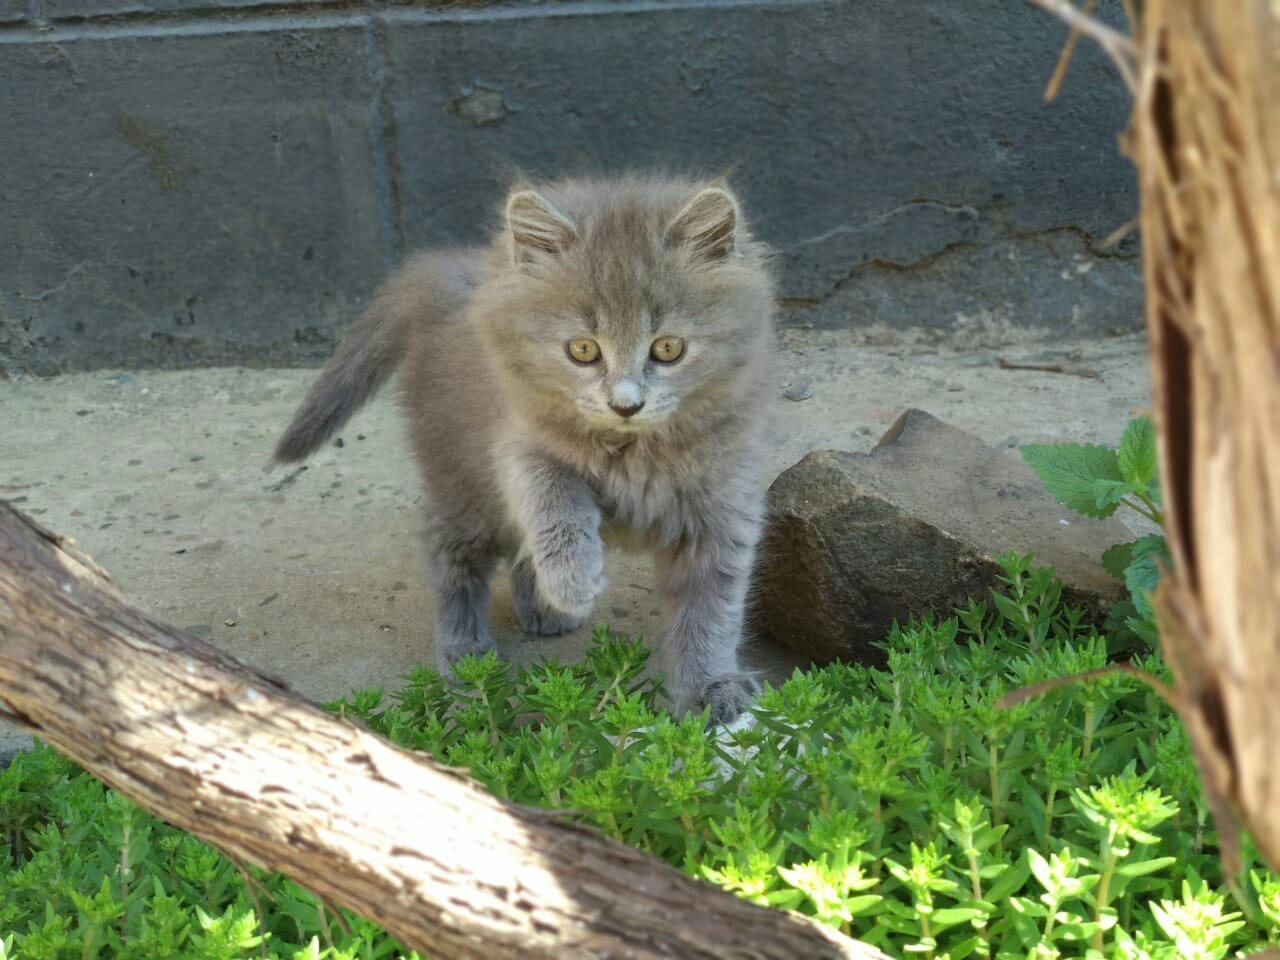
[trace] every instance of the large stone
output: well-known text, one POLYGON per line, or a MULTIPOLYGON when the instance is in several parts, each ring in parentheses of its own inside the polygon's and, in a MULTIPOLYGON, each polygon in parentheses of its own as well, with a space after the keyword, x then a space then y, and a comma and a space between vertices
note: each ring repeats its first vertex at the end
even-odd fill
POLYGON ((1098 617, 1119 594, 1120 584, 1105 573, 1099 560, 1106 547, 1133 537, 1120 522, 1082 519, 1052 499, 1033 470, 1018 457, 999 452, 971 434, 947 425, 922 410, 907 410, 868 454, 824 450, 811 453, 776 479, 769 493, 770 523, 762 548, 753 602, 752 627, 762 635, 823 663, 836 659, 878 663, 883 654, 872 645, 885 639, 893 623, 930 610, 947 611, 987 592, 999 571, 993 557, 1010 550, 1035 553, 1037 562, 1052 565, 1065 582, 1064 599, 1098 617))

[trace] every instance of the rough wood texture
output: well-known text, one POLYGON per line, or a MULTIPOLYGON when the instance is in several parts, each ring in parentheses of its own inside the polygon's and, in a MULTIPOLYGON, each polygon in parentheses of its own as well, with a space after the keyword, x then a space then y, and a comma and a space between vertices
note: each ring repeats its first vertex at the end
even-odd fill
POLYGON ((326 898, 377 920, 405 944, 433 956, 453 958, 883 958, 883 954, 792 914, 755 906, 688 877, 647 855, 544 811, 502 803, 460 776, 333 716, 286 690, 281 684, 146 615, 107 584, 103 574, 69 542, 39 527, 0 500, 0 706, 138 804, 239 859, 283 872, 326 898))
MULTIPOLYGON (((1164 650, 1177 680, 1181 715, 1193 740, 1207 789, 1242 821, 1273 868, 1280 868, 1280 624, 1280 4, 1267 0, 1146 0, 1137 32, 1141 61, 1130 148, 1139 172, 1148 322, 1167 526, 1174 568, 1158 592, 1157 612, 1164 650)), ((1220 808, 1219 827, 1227 830, 1231 814, 1220 808)))
POLYGON ((1173 566, 1157 593, 1156 608, 1164 652, 1177 681, 1173 700, 1188 732, 1220 832, 1230 873, 1238 862, 1234 824, 1246 826, 1272 868, 1280 869, 1280 620, 1280 0, 1125 0, 1134 35, 1126 37, 1063 0, 1033 0, 1101 43, 1136 98, 1126 145, 1139 173, 1147 313, 1166 525, 1173 566))

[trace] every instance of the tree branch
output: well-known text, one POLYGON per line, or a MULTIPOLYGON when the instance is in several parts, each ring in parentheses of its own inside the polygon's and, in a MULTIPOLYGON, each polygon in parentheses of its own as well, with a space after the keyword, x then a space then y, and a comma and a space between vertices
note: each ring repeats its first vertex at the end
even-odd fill
POLYGON ((794 914, 756 906, 682 874, 660 861, 553 813, 499 801, 462 776, 316 707, 271 678, 149 616, 118 593, 72 546, 0 501, 0 704, 48 741, 140 806, 243 861, 279 871, 325 898, 376 920, 408 947, 449 958, 679 957, 684 958, 880 958, 884 955, 794 914))

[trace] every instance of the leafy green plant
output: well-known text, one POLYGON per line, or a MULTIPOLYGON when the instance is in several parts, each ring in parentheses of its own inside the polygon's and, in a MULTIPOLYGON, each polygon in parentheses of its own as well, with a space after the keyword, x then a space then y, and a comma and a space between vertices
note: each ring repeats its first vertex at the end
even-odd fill
MULTIPOLYGON (((1021 445, 1022 456, 1038 473, 1050 493, 1064 505, 1085 517, 1100 518, 1112 516, 1122 505, 1162 529, 1164 520, 1157 475, 1156 429, 1148 417, 1133 418, 1124 430, 1117 450, 1094 444, 1021 445)), ((1170 563, 1165 537, 1157 532, 1108 548, 1100 559, 1107 572, 1125 582, 1130 597, 1114 605, 1107 628, 1118 645, 1130 637, 1154 650, 1158 641, 1149 595, 1159 582, 1161 564, 1170 563)))
MULTIPOLYGON (((523 803, 565 807, 605 832, 757 903, 796 910, 903 957, 1219 957, 1280 941, 1280 881, 1254 862, 1247 877, 1222 877, 1214 833, 1181 727, 1165 705, 1129 675, 1107 674, 1006 710, 994 706, 999 697, 1022 686, 1104 665, 1107 640, 1061 601, 1061 585, 1044 569, 1010 554, 996 590, 944 619, 929 617, 896 628, 884 644, 885 669, 839 664, 800 673, 761 694, 752 721, 709 737, 700 716, 678 721, 662 710, 660 685, 647 677, 645 646, 599 632, 583 663, 512 667, 491 656, 460 663, 456 682, 419 667, 400 691, 360 690, 329 706, 400 743, 464 767, 496 794, 523 803)), ((0 958, 266 957, 311 960, 412 957, 372 923, 332 910, 278 875, 244 872, 199 842, 149 817, 43 746, 0 773, 0 958)), ((1168 673, 1152 654, 1138 664, 1156 676, 1168 673)))

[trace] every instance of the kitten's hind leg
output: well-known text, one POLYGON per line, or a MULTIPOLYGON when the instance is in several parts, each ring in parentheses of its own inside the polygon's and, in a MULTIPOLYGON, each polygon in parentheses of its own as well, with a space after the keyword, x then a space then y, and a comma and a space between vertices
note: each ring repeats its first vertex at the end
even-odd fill
POLYGON ((586 618, 556 610, 542 599, 538 590, 535 570, 531 559, 523 555, 512 564, 511 573, 512 598, 518 622, 525 633, 541 636, 555 636, 571 632, 582 625, 586 618))
POLYGON ((486 538, 443 524, 433 524, 427 535, 428 572, 434 600, 435 658, 438 668, 447 672, 455 661, 469 654, 481 655, 495 647, 488 623, 489 585, 497 560, 496 552, 486 538))

